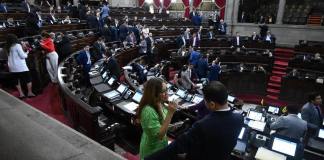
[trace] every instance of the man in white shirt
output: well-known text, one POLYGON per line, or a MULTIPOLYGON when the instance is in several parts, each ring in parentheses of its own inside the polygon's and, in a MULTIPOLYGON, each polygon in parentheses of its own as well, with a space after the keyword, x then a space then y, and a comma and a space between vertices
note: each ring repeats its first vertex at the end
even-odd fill
POLYGON ((241 47, 245 48, 245 47, 242 42, 239 32, 236 32, 236 35, 234 39, 233 37, 231 49, 232 48, 236 47, 234 48, 240 48, 241 47))

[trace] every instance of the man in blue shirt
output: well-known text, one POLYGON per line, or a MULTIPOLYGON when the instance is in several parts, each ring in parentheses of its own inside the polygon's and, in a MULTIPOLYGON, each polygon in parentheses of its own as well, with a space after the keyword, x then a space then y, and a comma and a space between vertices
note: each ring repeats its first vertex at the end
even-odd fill
POLYGON ((217 59, 213 61, 211 66, 209 67, 208 80, 211 81, 218 81, 220 72, 221 71, 220 66, 218 60, 219 59, 217 59))
POLYGON ((208 77, 207 76, 208 66, 208 55, 204 55, 198 60, 197 65, 197 74, 199 78, 199 79, 204 78, 208 77))
POLYGON ((197 64, 200 58, 200 53, 196 51, 194 51, 193 47, 190 46, 189 51, 190 55, 189 59, 190 65, 191 63, 194 67, 195 69, 197 66, 197 64))

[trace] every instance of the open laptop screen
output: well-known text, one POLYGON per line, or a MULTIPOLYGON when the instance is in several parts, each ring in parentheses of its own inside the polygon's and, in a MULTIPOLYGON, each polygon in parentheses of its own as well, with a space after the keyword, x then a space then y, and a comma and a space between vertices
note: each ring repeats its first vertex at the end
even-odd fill
POLYGON ((251 111, 248 112, 248 116, 246 116, 250 119, 257 121, 261 121, 262 119, 263 114, 259 112, 249 110, 251 111))
POLYGON ((296 149, 297 147, 297 143, 293 142, 283 139, 276 137, 275 136, 273 142, 272 146, 272 150, 288 155, 293 156, 295 156, 296 149))
POLYGON ((192 98, 192 103, 198 104, 199 103, 203 100, 203 97, 200 95, 194 95, 193 100, 192 98))
POLYGON ((117 91, 120 93, 123 93, 127 88, 124 84, 120 84, 118 88, 117 87, 117 91))
POLYGON ((269 106, 268 108, 268 112, 275 114, 278 114, 279 112, 279 108, 274 106, 269 106))
POLYGON ((136 92, 132 98, 132 100, 133 100, 138 103, 139 103, 142 97, 142 93, 138 92, 136 92))
POLYGON ((114 83, 115 79, 115 78, 111 77, 108 81, 108 84, 111 85, 114 83))
POLYGON ((228 99, 227 97, 228 102, 233 103, 235 99, 236 98, 230 95, 228 95, 228 99))
POLYGON ((324 129, 320 129, 318 133, 318 138, 324 139, 324 129))
POLYGON ((105 79, 108 74, 107 71, 102 74, 102 78, 105 79))
POLYGON ((242 127, 242 128, 238 137, 238 139, 242 140, 245 132, 245 127, 242 127))
POLYGON ((177 95, 182 98, 185 98, 185 94, 186 95, 184 90, 180 89, 178 89, 176 93, 176 95, 177 95))

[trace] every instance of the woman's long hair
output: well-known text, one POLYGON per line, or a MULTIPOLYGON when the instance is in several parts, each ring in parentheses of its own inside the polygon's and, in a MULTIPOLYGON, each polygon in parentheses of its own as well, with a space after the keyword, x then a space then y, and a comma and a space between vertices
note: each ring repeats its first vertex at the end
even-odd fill
POLYGON ((161 122, 163 118, 162 112, 162 108, 161 108, 159 103, 160 103, 162 99, 161 100, 160 94, 162 93, 162 89, 163 81, 161 78, 151 78, 145 83, 144 87, 144 91, 142 99, 140 101, 138 109, 136 115, 138 120, 139 119, 140 119, 141 112, 144 107, 148 105, 154 108, 157 113, 158 113, 160 121, 161 122))
POLYGON ((8 34, 7 37, 6 43, 5 45, 5 49, 4 47, 6 54, 7 52, 7 56, 9 56, 10 49, 13 44, 15 44, 19 43, 19 41, 16 35, 12 34, 8 34))

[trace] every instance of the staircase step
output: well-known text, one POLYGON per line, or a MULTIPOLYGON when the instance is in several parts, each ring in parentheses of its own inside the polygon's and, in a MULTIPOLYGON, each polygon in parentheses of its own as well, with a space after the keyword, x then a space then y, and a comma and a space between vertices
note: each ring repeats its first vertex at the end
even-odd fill
POLYGON ((279 94, 280 92, 280 90, 271 88, 268 88, 267 91, 269 93, 279 94))
POLYGON ((280 98, 278 96, 268 95, 266 97, 273 100, 278 100, 280 98))
POLYGON ((276 48, 275 50, 275 54, 277 52, 279 52, 292 53, 293 55, 294 51, 295 50, 284 48, 276 48))
POLYGON ((291 58, 294 57, 294 54, 282 52, 276 52, 274 53, 275 57, 291 58))
POLYGON ((281 61, 288 62, 293 58, 291 57, 287 57, 275 56, 275 60, 281 61))
POLYGON ((288 62, 279 61, 275 61, 274 64, 277 65, 284 66, 288 66, 288 62))
POLYGON ((275 83, 273 83, 269 82, 268 85, 269 86, 277 88, 280 88, 281 86, 281 84, 275 83))
POLYGON ((275 66, 274 65, 273 70, 284 71, 288 70, 287 69, 287 67, 275 66))
POLYGON ((280 76, 285 76, 286 74, 286 72, 278 71, 274 70, 273 69, 272 74, 282 75, 280 76))
POLYGON ((277 76, 271 76, 270 78, 270 82, 280 83, 281 85, 281 77, 277 76))

